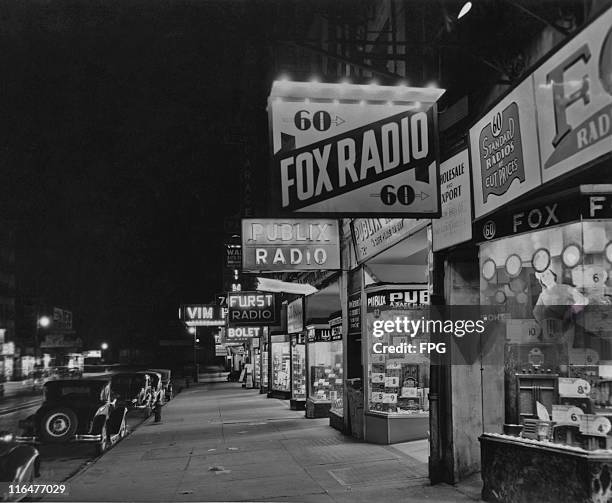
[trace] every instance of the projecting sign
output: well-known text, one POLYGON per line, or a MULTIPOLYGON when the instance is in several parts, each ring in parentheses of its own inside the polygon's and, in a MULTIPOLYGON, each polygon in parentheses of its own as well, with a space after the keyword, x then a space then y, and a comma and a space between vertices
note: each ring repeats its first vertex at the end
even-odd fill
POLYGON ((227 339, 232 340, 239 338, 253 338, 258 337, 263 334, 262 327, 258 326, 244 326, 242 327, 238 326, 233 327, 228 327, 226 333, 227 339))
POLYGON ((475 218, 480 217, 500 207, 540 185, 541 181, 539 162, 537 136, 531 78, 520 84, 469 130, 473 176, 473 193, 475 218))
POLYGON ((237 244, 225 244, 226 252, 226 268, 233 269, 240 269, 242 265, 242 252, 241 245, 237 244))
POLYGON ((68 330, 72 330, 72 312, 68 310, 62 309, 54 306, 53 311, 53 319, 52 326, 55 331, 68 330))
POLYGON ((351 227, 355 248, 358 263, 361 263, 375 256, 419 230, 428 224, 429 220, 421 219, 381 218, 362 218, 360 219, 354 219, 351 223, 351 227))
POLYGON ((304 328, 303 321, 303 298, 299 298, 287 304, 287 330, 289 334, 301 332, 304 328))
POLYGON ((331 270, 340 269, 340 253, 338 223, 336 220, 322 219, 243 219, 242 224, 243 256, 243 270, 256 272, 261 271, 331 270))
POLYGON ((546 182, 612 151, 612 9, 609 9, 558 51, 535 71, 533 75, 537 108, 537 117, 543 182, 546 182))
POLYGON ((226 322, 225 323, 226 310, 218 305, 210 304, 198 304, 196 305, 183 305, 180 310, 181 316, 181 320, 184 321, 187 326, 224 326, 226 322))
POLYGON ((361 294, 362 293, 359 292, 348 295, 348 334, 354 334, 361 335, 361 294))
POLYGON ((463 242, 471 240, 472 234, 471 197, 469 158, 468 151, 464 150, 440 164, 441 202, 441 218, 432 220, 432 235, 433 251, 438 251, 463 242))
POLYGON ((336 216, 392 215, 415 216, 435 216, 440 215, 437 178, 437 154, 438 146, 436 102, 445 90, 391 86, 368 86, 344 84, 321 84, 274 81, 268 102, 268 110, 272 134, 274 194, 278 194, 278 209, 285 213, 323 213, 336 216))
POLYGON ((253 292, 233 292, 228 294, 228 324, 233 325, 247 326, 254 325, 278 325, 280 318, 275 295, 271 293, 253 292))

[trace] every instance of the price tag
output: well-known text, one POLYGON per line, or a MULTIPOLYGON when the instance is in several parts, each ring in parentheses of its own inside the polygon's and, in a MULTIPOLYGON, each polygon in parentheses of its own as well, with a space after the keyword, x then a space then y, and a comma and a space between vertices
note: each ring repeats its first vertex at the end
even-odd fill
POLYGON ((383 396, 382 403, 397 403, 397 395, 394 393, 383 393, 383 396))
POLYGON ((377 393, 372 393, 371 401, 374 403, 383 403, 383 400, 385 393, 379 392, 375 392, 377 393))
POLYGON ((414 398, 418 397, 418 388, 414 387, 402 387, 401 393, 401 397, 404 398, 414 398))
POLYGON ((569 405, 552 405, 552 419, 555 423, 559 424, 563 424, 576 426, 580 426, 580 418, 583 414, 583 410, 578 407, 569 405))
POLYGON ((606 436, 612 428, 612 425, 606 417, 593 414, 582 414, 580 417, 580 421, 579 428, 580 432, 586 435, 597 436, 606 436))
POLYGON ((372 373, 371 380, 372 383, 385 383, 385 381, 386 375, 383 373, 372 373))
POLYGON ((559 395, 563 397, 582 398, 587 397, 591 390, 591 386, 586 380, 578 378, 566 378, 560 377, 558 379, 559 391, 559 395))
POLYGON ((402 362, 398 361, 391 360, 387 362, 386 367, 387 370, 401 370, 402 366, 402 362))
POLYGON ((399 385, 399 377, 395 376, 393 377, 386 377, 385 380, 385 387, 398 387, 399 385))

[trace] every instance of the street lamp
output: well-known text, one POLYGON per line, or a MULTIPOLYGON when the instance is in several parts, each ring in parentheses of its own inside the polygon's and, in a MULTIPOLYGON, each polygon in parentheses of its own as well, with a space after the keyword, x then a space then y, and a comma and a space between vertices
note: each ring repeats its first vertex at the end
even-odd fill
POLYGON ((105 362, 105 357, 104 353, 108 348, 109 347, 108 343, 104 342, 102 342, 100 346, 102 352, 101 353, 101 361, 104 362, 105 362))
POLYGON ((39 317, 37 315, 36 324, 34 351, 35 363, 36 365, 36 360, 39 356, 40 352, 40 338, 39 334, 40 328, 45 328, 49 327, 51 323, 51 319, 47 316, 43 316, 39 317))
POLYGON ((192 335, 194 339, 193 344, 193 351, 194 373, 194 382, 197 383, 198 381, 198 374, 197 351, 197 343, 199 342, 199 338, 197 338, 197 327, 192 326, 188 328, 188 332, 192 335))

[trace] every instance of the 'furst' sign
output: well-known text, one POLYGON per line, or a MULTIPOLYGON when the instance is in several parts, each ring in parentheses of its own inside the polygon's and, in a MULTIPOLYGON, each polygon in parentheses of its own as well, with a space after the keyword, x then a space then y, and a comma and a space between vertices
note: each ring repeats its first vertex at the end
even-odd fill
POLYGON ((309 219, 243 219, 242 224, 243 256, 243 270, 250 271, 334 270, 340 268, 339 234, 337 220, 309 219))
POLYGON ((228 294, 228 321, 229 325, 239 325, 243 326, 258 325, 262 326, 279 324, 279 314, 275 295, 271 293, 253 292, 233 292, 228 294))

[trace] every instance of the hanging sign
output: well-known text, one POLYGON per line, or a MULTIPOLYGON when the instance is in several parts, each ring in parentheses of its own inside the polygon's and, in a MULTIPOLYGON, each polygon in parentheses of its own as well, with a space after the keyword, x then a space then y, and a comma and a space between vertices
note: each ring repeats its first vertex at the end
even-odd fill
POLYGON ((274 194, 278 194, 278 209, 286 213, 323 213, 336 216, 379 215, 438 216, 439 212, 437 177, 437 152, 438 146, 436 102, 445 90, 391 86, 363 86, 359 85, 274 81, 268 101, 269 118, 272 134, 274 194))
POLYGON ((300 332, 303 330, 303 299, 299 298, 287 304, 287 329, 289 334, 300 332))
POLYGON ((242 250, 241 245, 237 244, 225 244, 226 252, 226 268, 231 269, 240 269, 242 266, 242 250))
POLYGON ((480 217, 504 205, 540 185, 541 181, 537 137, 534 112, 535 108, 532 89, 532 79, 526 79, 505 97, 469 130, 473 176, 473 193, 475 218, 480 217))
POLYGON ((230 342, 236 339, 253 338, 258 338, 262 333, 262 326, 236 326, 234 327, 228 327, 226 333, 227 338, 230 342))
POLYGON ((612 8, 607 11, 574 37, 535 71, 533 75, 537 109, 537 120, 543 181, 547 182, 563 174, 578 168, 595 159, 612 151, 612 8))
POLYGON ((243 219, 242 224, 243 256, 243 270, 255 272, 269 271, 332 270, 340 268, 340 253, 338 223, 336 220, 322 219, 307 220, 303 219, 243 219))
POLYGON ((330 330, 330 340, 342 340, 342 319, 341 312, 333 313, 330 317, 328 322, 330 330))
POLYGON ((312 325, 306 327, 307 335, 305 340, 309 343, 324 341, 328 341, 331 340, 331 335, 330 330, 328 325, 312 325))
POLYGON ((361 263, 375 256, 413 234, 428 224, 429 220, 421 219, 381 218, 365 218, 360 219, 354 219, 351 223, 351 227, 358 263, 361 263))
POLYGON ((433 251, 438 251, 472 239, 471 187, 470 182, 470 165, 468 151, 466 149, 440 164, 441 204, 441 218, 432 220, 432 241, 433 251))
POLYGON ((358 292, 348 295, 348 333, 351 334, 361 335, 361 293, 358 292))
POLYGON ((188 326, 224 326, 226 323, 225 319, 226 311, 224 308, 214 304, 198 304, 194 305, 182 305, 179 311, 180 313, 180 319, 188 326))
POLYGON ((242 326, 259 325, 278 325, 280 318, 275 295, 271 293, 251 292, 232 292, 227 295, 228 313, 228 321, 229 325, 238 325, 242 326))

